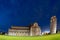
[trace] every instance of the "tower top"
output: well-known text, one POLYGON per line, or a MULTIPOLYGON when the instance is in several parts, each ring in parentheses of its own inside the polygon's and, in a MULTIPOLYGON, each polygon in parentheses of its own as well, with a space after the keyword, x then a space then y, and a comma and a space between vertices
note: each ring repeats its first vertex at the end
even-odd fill
POLYGON ((56 16, 52 16, 51 18, 51 22, 55 22, 57 20, 56 16))
POLYGON ((51 19, 57 18, 56 17, 56 16, 52 16, 51 19))

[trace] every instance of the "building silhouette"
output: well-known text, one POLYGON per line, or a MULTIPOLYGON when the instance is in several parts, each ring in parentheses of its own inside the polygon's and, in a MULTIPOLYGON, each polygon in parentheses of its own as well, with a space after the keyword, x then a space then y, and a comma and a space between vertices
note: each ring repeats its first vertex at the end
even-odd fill
POLYGON ((16 26, 12 26, 8 31, 8 35, 17 36, 34 36, 41 35, 41 30, 39 26, 38 27, 38 23, 34 22, 36 23, 29 25, 31 26, 26 27, 18 26, 20 27, 16 26))
POLYGON ((51 34, 55 34, 56 33, 57 25, 57 20, 56 16, 52 16, 50 22, 50 32, 51 34))

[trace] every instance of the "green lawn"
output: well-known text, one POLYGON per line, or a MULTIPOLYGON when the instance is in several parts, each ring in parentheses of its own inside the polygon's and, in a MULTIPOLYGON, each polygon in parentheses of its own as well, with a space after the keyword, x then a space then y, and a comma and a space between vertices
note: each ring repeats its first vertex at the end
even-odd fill
POLYGON ((51 35, 39 36, 25 36, 27 37, 23 36, 22 37, 16 36, 8 36, 0 35, 0 40, 60 40, 60 34, 53 34, 55 35, 51 35))

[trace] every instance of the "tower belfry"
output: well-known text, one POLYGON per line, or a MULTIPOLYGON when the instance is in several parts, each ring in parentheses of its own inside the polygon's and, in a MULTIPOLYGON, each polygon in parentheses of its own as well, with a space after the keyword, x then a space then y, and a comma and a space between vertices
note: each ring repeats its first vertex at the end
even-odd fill
POLYGON ((50 33, 52 34, 56 33, 57 25, 57 20, 56 16, 52 16, 50 22, 50 33))

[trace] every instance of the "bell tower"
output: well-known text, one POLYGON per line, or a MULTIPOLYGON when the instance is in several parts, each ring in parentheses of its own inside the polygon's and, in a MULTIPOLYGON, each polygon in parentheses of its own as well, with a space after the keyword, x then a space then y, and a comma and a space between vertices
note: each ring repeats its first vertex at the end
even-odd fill
POLYGON ((57 20, 56 16, 52 16, 50 22, 50 32, 51 34, 55 34, 56 33, 57 25, 57 20))

